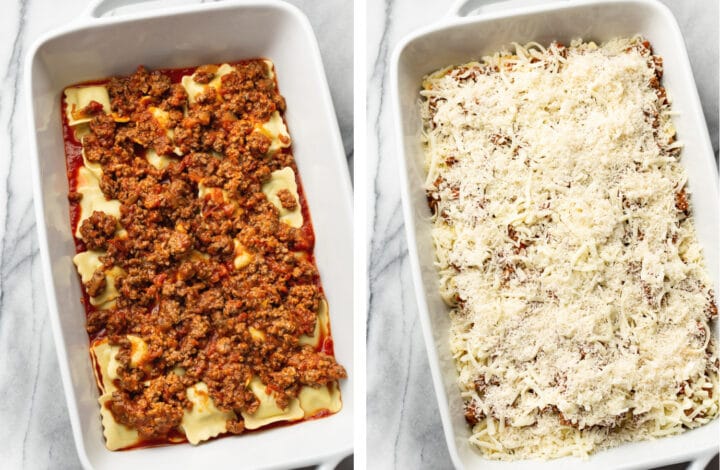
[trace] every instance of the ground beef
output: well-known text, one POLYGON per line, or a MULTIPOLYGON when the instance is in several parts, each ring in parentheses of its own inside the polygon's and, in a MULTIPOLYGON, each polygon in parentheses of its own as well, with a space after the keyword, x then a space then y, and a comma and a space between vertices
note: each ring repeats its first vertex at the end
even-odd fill
POLYGON ((117 421, 137 430, 142 439, 153 439, 166 438, 170 432, 179 426, 182 419, 184 409, 186 384, 176 375, 171 373, 151 380, 149 384, 141 386, 138 393, 127 393, 121 388, 114 392, 111 400, 107 405, 117 421))
POLYGON ((80 117, 87 117, 97 115, 103 111, 103 105, 95 100, 91 100, 87 106, 76 112, 80 117))
POLYGON ((89 296, 94 297, 98 295, 105 289, 106 285, 106 278, 105 274, 102 270, 98 269, 93 273, 92 277, 85 285, 87 292, 89 296))
POLYGON ((90 123, 90 128, 95 139, 97 139, 99 145, 105 148, 111 148, 115 142, 115 131, 116 127, 114 119, 110 115, 104 114, 98 114, 90 123))
POLYGON ((174 231, 168 238, 167 244, 167 248, 169 252, 172 256, 182 256, 188 254, 193 246, 193 242, 191 237, 185 233, 174 231))
POLYGON ((258 157, 267 153, 271 144, 271 140, 267 136, 260 132, 253 132, 247 136, 246 141, 247 148, 253 156, 258 157))
MULTIPOLYGON (((257 129, 257 123, 286 108, 262 60, 251 60, 238 65, 236 71, 222 77, 219 95, 213 90, 200 94, 190 107, 183 87, 168 78, 172 75, 139 67, 133 75, 111 79, 107 84, 114 116, 98 114, 84 140, 85 158, 102 166, 100 187, 106 198, 120 200, 120 220, 96 211, 79 228, 88 249, 104 249, 103 266, 84 287, 89 295, 99 294, 106 288, 105 269, 118 266, 123 272, 114 280, 119 295, 113 308, 88 311, 87 329, 92 338, 101 335, 120 348, 117 388, 106 405, 118 422, 138 430, 141 438, 161 442, 174 432, 189 405, 184 391, 202 380, 219 410, 234 411, 238 418, 227 422, 229 434, 245 431, 241 413, 254 413, 260 403, 246 385, 256 376, 273 392, 280 407, 287 406, 304 385, 318 387, 347 376, 345 370, 332 356, 299 342, 301 336, 313 334, 322 293, 312 255, 314 241, 312 230, 293 228, 279 221, 277 210, 261 191, 273 171, 295 165, 290 148, 268 155, 271 140, 257 129), (132 366, 129 334, 141 337, 149 347, 142 363, 132 366), (153 168, 144 157, 149 148, 172 159, 166 169, 153 168), (151 105, 168 112, 172 139, 149 110, 151 105), (239 270, 234 267, 237 243, 250 254, 250 262, 239 270), (198 197, 200 184, 211 189, 203 198, 198 197), (184 370, 183 376, 176 375, 177 367, 184 370)), ((193 79, 198 83, 209 83, 215 76, 215 66, 198 68, 193 79)), ((299 203, 287 189, 278 193, 283 208, 293 211, 299 203)), ((71 193, 68 199, 76 205, 82 195, 71 193)))
POLYGON ((475 400, 472 400, 464 403, 464 415, 466 420, 470 426, 474 426, 476 424, 485 417, 482 411, 475 400))
POLYGON ((241 434, 244 430, 244 421, 241 419, 237 419, 235 420, 228 420, 226 424, 228 432, 232 434, 241 434))
POLYGON ((290 211, 294 210, 297 206, 297 202, 294 197, 290 191, 286 189, 283 189, 279 191, 278 190, 277 195, 280 201, 282 207, 290 211))
POLYGON ((305 347, 290 357, 287 364, 297 369, 299 382, 303 384, 312 386, 323 385, 341 378, 345 377, 346 374, 343 367, 336 363, 335 359, 322 352, 316 351, 309 347, 305 347))
POLYGON ((92 250, 100 250, 105 249, 109 241, 113 236, 117 227, 117 219, 100 211, 94 211, 91 216, 84 220, 80 227, 80 232, 87 247, 92 250))
POLYGON ((173 152, 174 146, 167 134, 165 128, 161 126, 157 119, 149 111, 140 112, 133 114, 135 127, 128 130, 127 135, 129 139, 145 148, 152 148, 159 155, 167 155, 173 152))
POLYGON ((678 210, 683 212, 687 212, 689 208, 689 204, 686 193, 684 188, 675 194, 675 205, 678 210))
POLYGON ((198 67, 193 75, 193 79, 196 83, 205 84, 209 83, 216 75, 217 67, 208 65, 198 67))

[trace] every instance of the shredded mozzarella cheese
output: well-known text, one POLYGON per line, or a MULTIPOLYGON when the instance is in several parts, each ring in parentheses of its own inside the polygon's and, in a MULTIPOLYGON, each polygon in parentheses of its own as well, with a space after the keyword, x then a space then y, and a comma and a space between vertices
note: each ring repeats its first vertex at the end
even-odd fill
POLYGON ((664 88, 660 87, 662 61, 640 37, 612 40, 602 45, 576 40, 567 48, 553 42, 547 49, 537 44, 515 45, 515 53, 501 52, 477 62, 441 70, 424 78, 421 103, 427 175, 426 188, 433 213, 433 236, 442 297, 452 306, 450 340, 459 375, 459 384, 473 432, 470 440, 487 456, 495 459, 584 457, 595 450, 623 442, 671 434, 706 423, 718 414, 718 360, 708 322, 717 312, 688 205, 685 172, 678 161, 679 149, 664 88))

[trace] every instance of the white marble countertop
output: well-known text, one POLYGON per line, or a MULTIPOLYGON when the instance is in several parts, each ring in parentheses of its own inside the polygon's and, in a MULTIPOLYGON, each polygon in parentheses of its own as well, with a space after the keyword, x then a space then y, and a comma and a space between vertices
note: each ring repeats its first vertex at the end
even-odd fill
MULTIPOLYGON (((404 35, 440 19, 449 8, 451 1, 423 0, 368 0, 367 72, 368 88, 367 124, 368 128, 368 233, 373 234, 369 247, 369 282, 370 290, 367 332, 367 407, 368 419, 367 430, 368 468, 429 469, 451 468, 451 464, 440 422, 417 312, 408 259, 398 184, 398 172, 389 93, 388 72, 389 58, 395 46, 404 35)), ((681 26, 685 38, 717 158, 718 142, 718 0, 663 0, 672 10, 681 26)))
MULTIPOLYGON (((48 319, 35 228, 27 138, 26 114, 22 87, 24 58, 33 41, 45 32, 74 20, 88 4, 90 0, 2 0, 2 14, 0 18, 0 180, 0 398, 0 469, 75 469, 80 467, 73 440, 48 319)), ((312 0, 288 0, 303 10, 310 19, 319 41, 348 159, 352 168, 353 138, 352 0, 334 0, 334 7, 329 9, 312 0)))

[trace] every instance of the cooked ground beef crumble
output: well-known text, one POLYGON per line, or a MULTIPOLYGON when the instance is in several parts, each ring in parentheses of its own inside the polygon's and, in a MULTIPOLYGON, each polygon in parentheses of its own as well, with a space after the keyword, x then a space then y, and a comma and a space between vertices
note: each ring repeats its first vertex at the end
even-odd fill
MULTIPOLYGON (((97 210, 81 224, 79 249, 105 250, 101 266, 84 286, 88 295, 94 296, 106 289, 106 271, 117 266, 125 272, 114 281, 119 294, 115 307, 101 311, 87 304, 87 330, 92 340, 104 337, 120 348, 117 388, 107 405, 116 421, 137 430, 142 440, 165 441, 179 426, 185 409, 191 406, 185 390, 202 380, 219 410, 236 412, 237 420, 228 423, 228 432, 238 434, 245 430, 240 412, 253 413, 260 404, 247 385, 255 375, 274 392, 278 405, 284 408, 303 386, 322 386, 347 376, 343 367, 321 349, 299 343, 301 335, 313 335, 322 289, 312 254, 314 242, 309 220, 299 229, 280 222, 278 210, 260 190, 273 171, 289 166, 298 174, 289 148, 267 155, 272 140, 254 129, 253 122, 264 122, 276 111, 284 112, 285 104, 261 59, 236 64, 236 70, 222 77, 219 90, 199 94, 190 106, 185 88, 169 73, 138 68, 134 74, 107 81, 112 114, 95 114, 82 143, 87 161, 102 165, 101 189, 106 198, 120 200, 120 220, 97 210), (131 367, 131 345, 126 335, 137 335, 148 344, 141 363, 131 367), (236 239, 252 257, 249 263, 238 270, 233 264, 236 239), (144 157, 149 148, 171 160, 164 169, 156 168, 144 157), (166 112, 172 139, 153 116, 151 106, 166 112), (198 183, 224 190, 228 198, 218 198, 216 192, 198 198, 198 183), (250 328, 264 333, 264 340, 253 339, 250 328), (183 376, 171 371, 184 368, 183 376)), ((206 84, 216 76, 212 67, 200 67, 193 81, 206 84)), ((283 207, 291 211, 298 204, 287 190, 277 193, 283 207)), ((69 198, 75 211, 83 195, 71 190, 69 198)))

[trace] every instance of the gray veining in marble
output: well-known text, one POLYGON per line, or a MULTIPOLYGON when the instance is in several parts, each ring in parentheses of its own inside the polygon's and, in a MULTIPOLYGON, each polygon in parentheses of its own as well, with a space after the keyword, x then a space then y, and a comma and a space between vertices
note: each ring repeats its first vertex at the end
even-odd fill
MULTIPOLYGON (((368 468, 427 469, 451 468, 451 464, 441 425, 430 375, 424 342, 421 334, 408 260, 398 184, 399 177, 389 95, 388 60, 394 47, 405 34, 432 23, 443 16, 452 2, 429 0, 368 0, 367 72, 368 100, 367 110, 368 140, 368 212, 367 231, 372 235, 369 244, 369 306, 367 328, 367 430, 368 468)), ((718 151, 718 5, 716 0, 686 2, 681 0, 663 0, 674 12, 684 34, 716 155, 718 151)))
MULTIPOLYGON (((80 467, 73 440, 48 319, 35 228, 27 138, 26 115, 22 86, 24 57, 33 41, 45 32, 72 21, 86 8, 89 0, 3 0, 0 19, 0 338, 0 469, 75 469, 80 467)), ((309 18, 318 38, 348 160, 352 166, 353 144, 353 101, 352 38, 353 18, 351 0, 335 0, 331 9, 311 0, 289 0, 304 11, 309 18)))
POLYGON ((450 464, 439 419, 418 319, 409 267, 398 184, 398 173, 388 89, 388 73, 389 57, 395 44, 407 33, 431 22, 445 13, 450 3, 433 1, 393 0, 382 1, 370 0, 368 9, 367 84, 368 108, 368 233, 373 234, 369 246, 369 307, 367 325, 367 463, 369 468, 447 468, 450 464))

